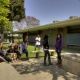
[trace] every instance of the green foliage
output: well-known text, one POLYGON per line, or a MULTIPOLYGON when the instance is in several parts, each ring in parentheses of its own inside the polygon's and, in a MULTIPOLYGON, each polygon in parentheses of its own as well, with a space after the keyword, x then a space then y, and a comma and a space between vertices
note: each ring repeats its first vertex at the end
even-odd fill
POLYGON ((8 13, 10 12, 8 8, 10 4, 10 1, 8 0, 0 0, 0 24, 1 24, 5 25, 9 20, 7 17, 8 13))
POLYGON ((21 22, 19 21, 25 17, 25 15, 24 2, 24 0, 10 0, 11 3, 9 8, 10 8, 11 13, 9 13, 8 18, 12 21, 17 21, 21 22))
POLYGON ((8 48, 9 44, 3 44, 3 50, 9 49, 8 48))
POLYGON ((13 30, 12 22, 10 21, 8 21, 6 25, 4 27, 4 31, 8 31, 12 32, 13 30))
POLYGON ((10 1, 11 0, 0 0, 0 7, 6 7, 4 8, 9 7, 10 1))
POLYGON ((10 12, 9 8, 10 2, 10 0, 0 0, 0 25, 1 35, 5 29, 6 31, 10 29, 11 30, 13 30, 9 28, 11 27, 12 28, 9 24, 11 24, 11 22, 9 22, 9 19, 7 17, 10 12))

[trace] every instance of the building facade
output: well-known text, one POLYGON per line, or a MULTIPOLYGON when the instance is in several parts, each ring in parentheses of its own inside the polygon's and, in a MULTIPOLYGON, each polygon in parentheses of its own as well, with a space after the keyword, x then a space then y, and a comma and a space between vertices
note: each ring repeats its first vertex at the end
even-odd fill
POLYGON ((35 42, 35 37, 39 34, 40 35, 42 40, 40 41, 43 41, 43 36, 46 34, 50 35, 49 36, 49 42, 50 46, 54 47, 56 41, 56 37, 57 33, 61 33, 62 34, 63 42, 63 47, 67 47, 66 48, 71 46, 72 47, 77 46, 75 47, 80 47, 80 17, 76 17, 78 18, 73 18, 63 21, 55 22, 50 24, 39 26, 32 28, 27 29, 29 30, 25 29, 27 30, 16 31, 12 33, 19 33, 23 34, 23 41, 25 38, 25 36, 29 36, 29 43, 33 44, 32 43, 34 44, 35 42))

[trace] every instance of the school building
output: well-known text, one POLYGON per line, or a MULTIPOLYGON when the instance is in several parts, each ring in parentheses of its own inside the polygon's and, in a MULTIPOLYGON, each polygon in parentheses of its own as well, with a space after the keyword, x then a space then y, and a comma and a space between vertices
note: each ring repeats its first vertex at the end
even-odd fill
POLYGON ((14 33, 23 34, 23 40, 26 38, 24 37, 28 35, 29 37, 29 43, 35 43, 35 37, 39 34, 40 35, 42 40, 40 41, 43 41, 43 38, 45 34, 48 34, 49 36, 49 45, 53 47, 54 47, 56 40, 56 36, 58 32, 62 34, 63 42, 63 47, 67 48, 68 47, 76 47, 80 48, 80 17, 71 17, 67 20, 61 21, 53 21, 53 23, 40 26, 29 28, 24 30, 16 31, 12 32, 14 33))

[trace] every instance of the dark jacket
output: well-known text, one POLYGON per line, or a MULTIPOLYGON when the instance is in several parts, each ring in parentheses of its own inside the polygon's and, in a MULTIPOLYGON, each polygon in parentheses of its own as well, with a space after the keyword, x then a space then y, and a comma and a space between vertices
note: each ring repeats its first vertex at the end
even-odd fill
POLYGON ((4 51, 2 50, 0 50, 0 56, 4 56, 4 51))
POLYGON ((14 48, 13 50, 11 46, 8 47, 10 48, 6 51, 9 53, 14 53, 14 48))
POLYGON ((44 40, 43 43, 43 48, 45 49, 49 49, 49 47, 48 40, 44 40))

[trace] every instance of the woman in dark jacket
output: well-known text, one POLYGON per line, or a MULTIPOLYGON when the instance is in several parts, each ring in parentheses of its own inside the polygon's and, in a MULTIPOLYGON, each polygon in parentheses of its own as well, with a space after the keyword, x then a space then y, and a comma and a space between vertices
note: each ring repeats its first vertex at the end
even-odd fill
POLYGON ((58 63, 56 63, 60 66, 62 66, 62 61, 61 56, 62 44, 62 37, 60 33, 57 34, 57 35, 55 47, 56 50, 58 63))
POLYGON ((20 48, 19 44, 20 43, 14 45, 14 53, 18 54, 17 55, 17 58, 15 59, 20 60, 21 58, 21 54, 19 50, 20 50, 20 48))
POLYGON ((8 63, 13 61, 8 57, 6 56, 4 51, 3 50, 1 46, 0 49, 0 62, 1 62, 7 61, 8 63))
POLYGON ((44 59, 44 66, 48 65, 46 63, 46 59, 48 55, 49 66, 50 65, 52 65, 50 57, 49 48, 48 39, 48 35, 45 35, 44 38, 43 45, 43 49, 45 54, 44 59))

